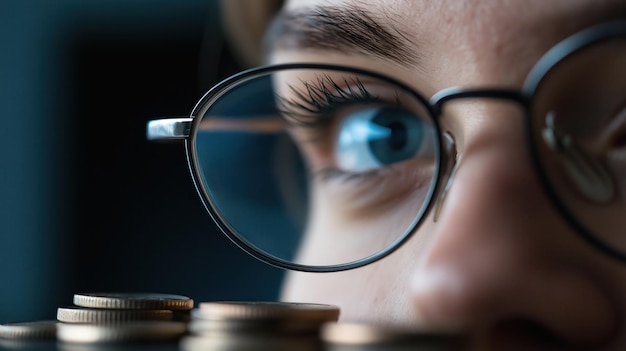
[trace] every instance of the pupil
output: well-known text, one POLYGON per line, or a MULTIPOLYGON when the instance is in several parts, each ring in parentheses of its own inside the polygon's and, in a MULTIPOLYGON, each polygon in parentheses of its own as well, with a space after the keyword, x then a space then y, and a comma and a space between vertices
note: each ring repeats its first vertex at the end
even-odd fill
POLYGON ((393 121, 388 127, 391 131, 390 139, 389 137, 388 142, 388 146, 393 150, 401 150, 406 146, 407 142, 408 135, 407 130, 404 124, 400 123, 401 122, 393 121))

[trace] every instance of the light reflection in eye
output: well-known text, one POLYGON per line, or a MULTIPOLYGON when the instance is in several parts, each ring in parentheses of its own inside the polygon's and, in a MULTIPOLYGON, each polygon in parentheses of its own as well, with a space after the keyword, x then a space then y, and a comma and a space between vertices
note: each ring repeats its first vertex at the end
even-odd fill
POLYGON ((416 156, 434 157, 434 129, 409 111, 395 107, 370 107, 353 113, 344 119, 339 129, 336 148, 337 167, 343 171, 352 172, 363 172, 409 159, 416 156))

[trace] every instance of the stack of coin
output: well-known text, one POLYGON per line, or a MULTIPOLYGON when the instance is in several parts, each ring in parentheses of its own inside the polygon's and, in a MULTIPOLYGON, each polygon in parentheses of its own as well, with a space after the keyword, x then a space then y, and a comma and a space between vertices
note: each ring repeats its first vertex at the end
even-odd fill
POLYGON ((0 325, 0 349, 5 349, 27 348, 33 344, 49 340, 54 339, 56 335, 56 326, 57 322, 52 320, 44 320, 46 321, 23 322, 8 323, 0 325))
POLYGON ((58 307, 57 316, 56 336, 59 341, 77 343, 102 343, 140 341, 170 341, 177 340, 187 332, 187 324, 184 320, 188 315, 194 304, 193 300, 185 296, 168 294, 142 293, 91 293, 87 294, 74 294, 74 306, 58 307))
POLYGON ((346 323, 328 323, 321 327, 321 337, 325 351, 456 351, 466 349, 467 338, 462 334, 449 331, 423 331, 402 327, 378 326, 366 324, 346 323))
POLYGON ((199 304, 199 308, 192 310, 189 328, 189 335, 181 339, 181 346, 184 351, 207 350, 221 350, 225 351, 246 350, 270 351, 295 350, 303 351, 314 350, 321 350, 319 332, 322 325, 328 322, 337 321, 339 314, 339 308, 331 305, 277 302, 205 302, 199 304))

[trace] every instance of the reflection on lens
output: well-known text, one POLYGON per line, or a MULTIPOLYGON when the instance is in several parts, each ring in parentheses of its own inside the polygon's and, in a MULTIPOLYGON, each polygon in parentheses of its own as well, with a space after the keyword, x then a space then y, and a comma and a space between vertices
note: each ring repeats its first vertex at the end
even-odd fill
POLYGON ((193 148, 200 188, 223 225, 236 236, 236 240, 278 260, 304 266, 334 266, 352 263, 384 252, 404 238, 415 226, 434 190, 438 165, 438 138, 435 124, 422 99, 395 82, 373 75, 331 69, 294 68, 265 72, 239 80, 205 102, 198 111, 193 148))
POLYGON ((532 122, 539 159, 552 189, 572 220, 606 245, 626 254, 626 171, 626 146, 623 142, 626 129, 626 72, 623 68, 626 61, 626 39, 617 38, 594 44, 572 54, 555 65, 543 79, 535 94, 532 112, 532 122))

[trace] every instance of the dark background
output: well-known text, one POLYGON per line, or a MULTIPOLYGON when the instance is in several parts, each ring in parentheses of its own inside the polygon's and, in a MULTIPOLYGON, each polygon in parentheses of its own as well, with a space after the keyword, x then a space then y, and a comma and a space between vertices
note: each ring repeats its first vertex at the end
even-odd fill
POLYGON ((215 0, 1 0, 0 5, 0 323, 55 318, 57 306, 71 304, 74 292, 119 291, 143 291, 182 294, 192 297, 197 302, 215 300, 275 300, 283 272, 257 261, 238 249, 217 230, 202 206, 189 176, 182 143, 154 144, 145 140, 145 125, 148 120, 159 117, 188 115, 195 103, 211 85, 240 69, 222 38, 218 5, 215 0))

